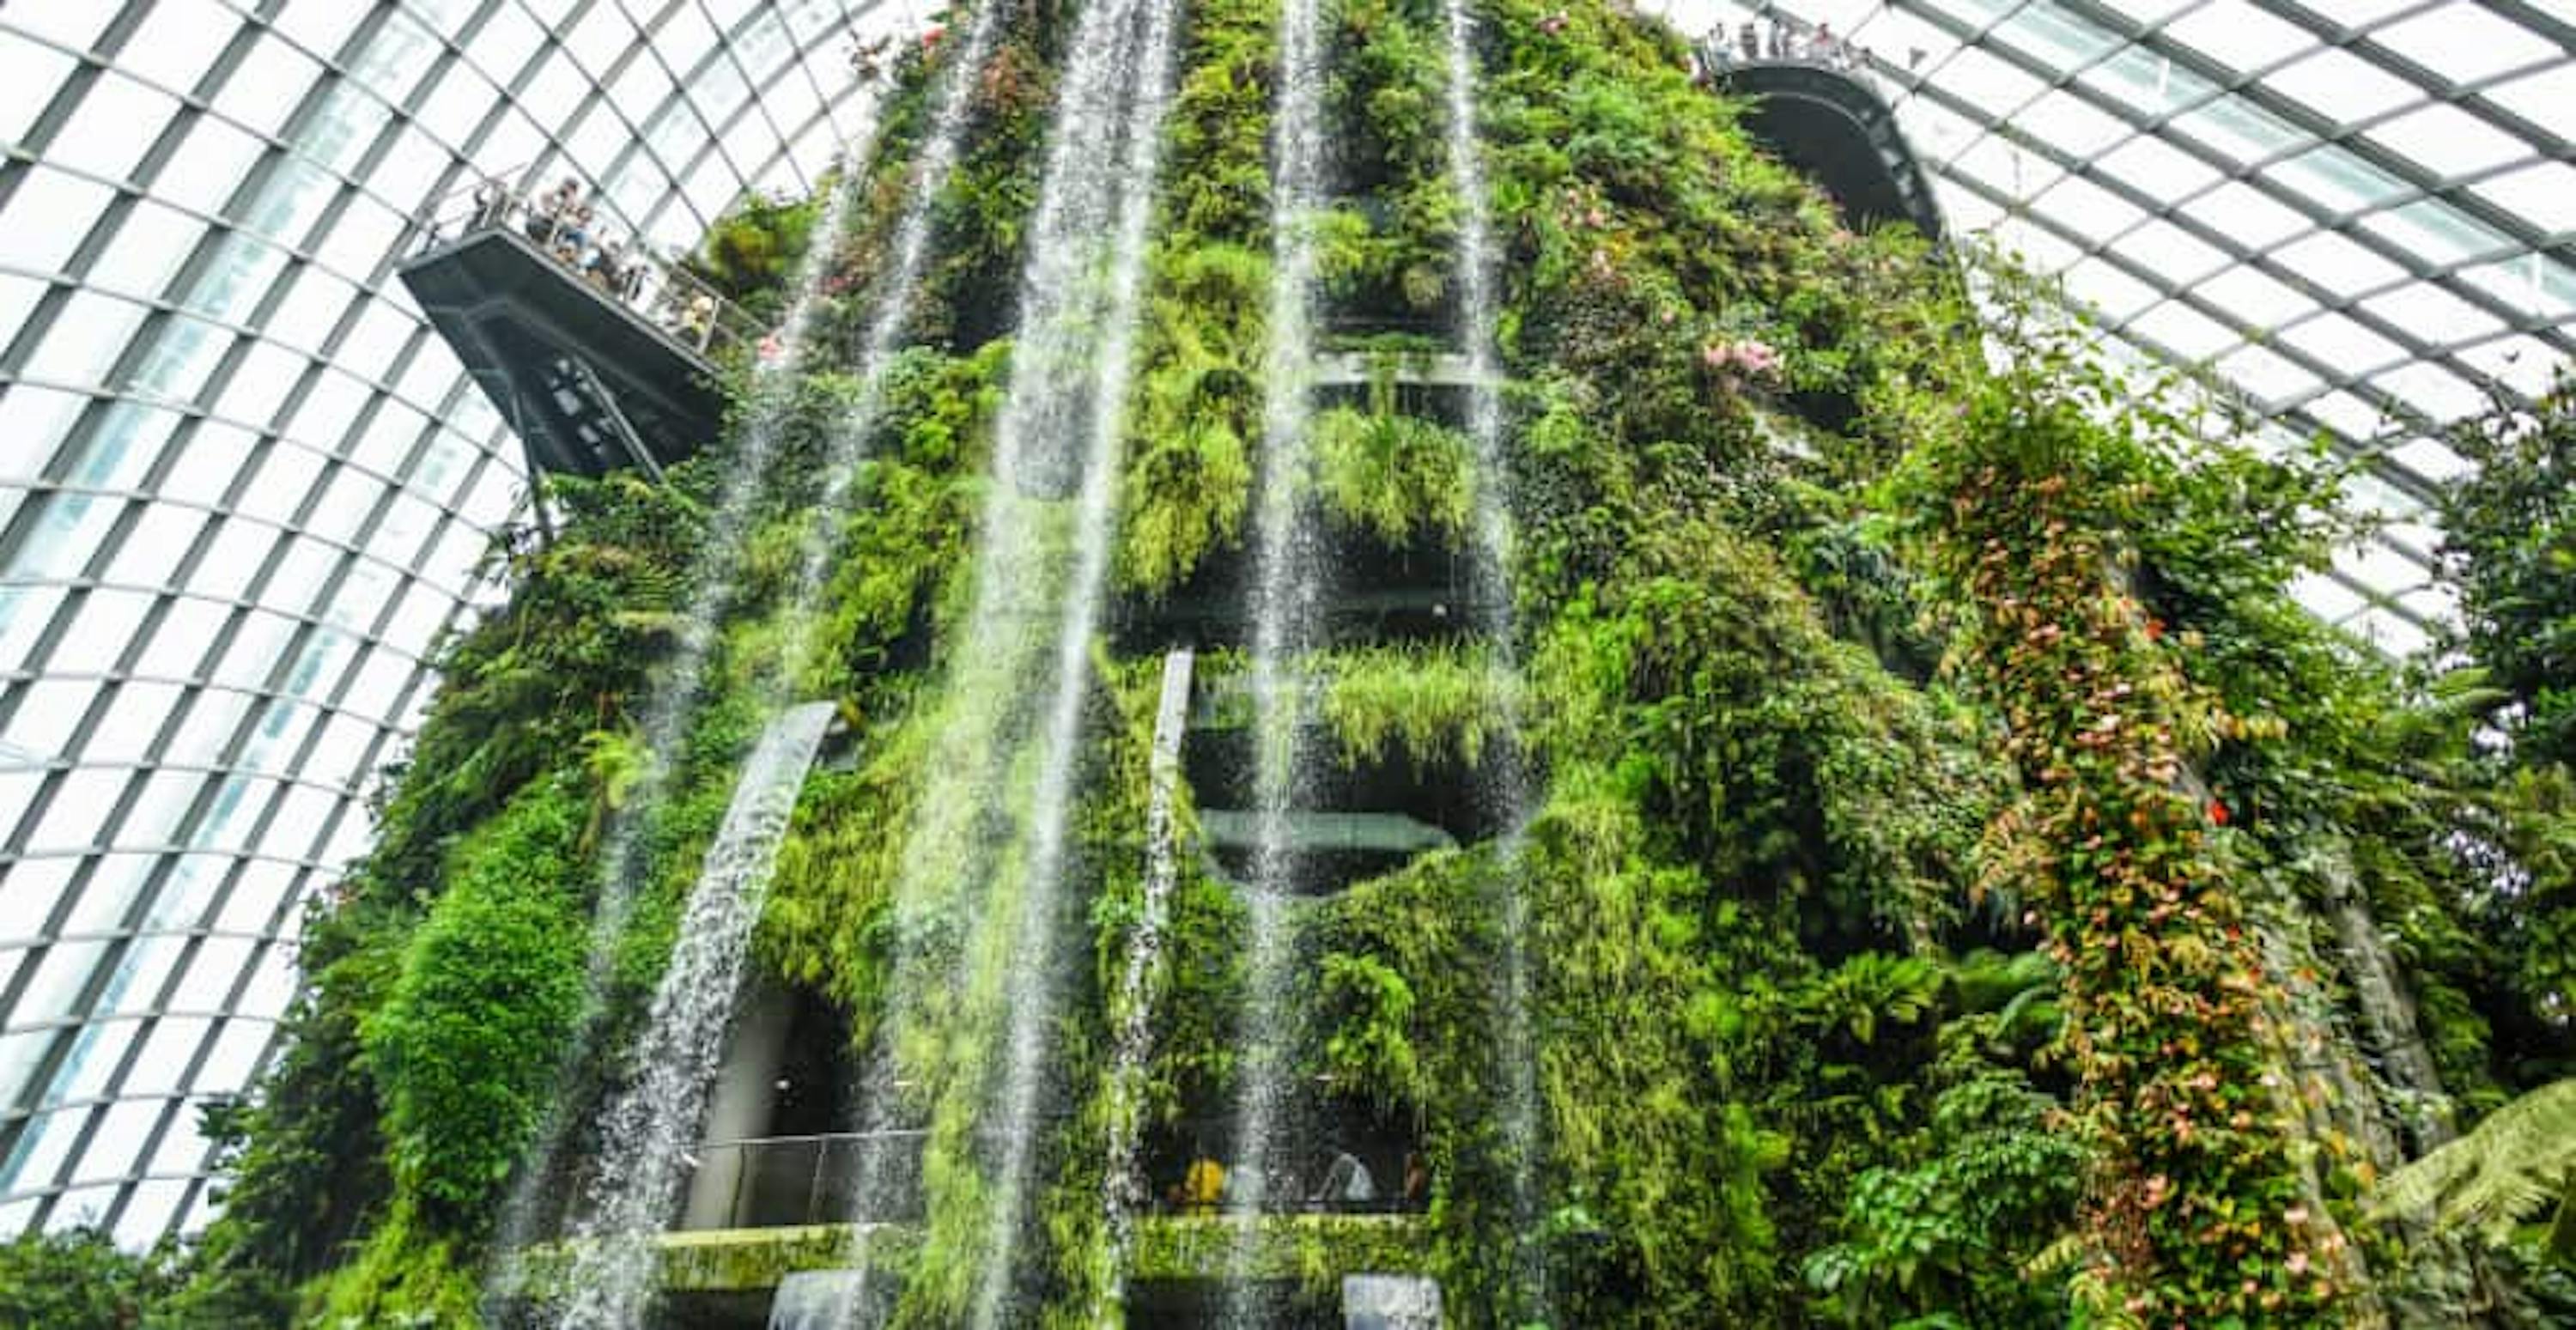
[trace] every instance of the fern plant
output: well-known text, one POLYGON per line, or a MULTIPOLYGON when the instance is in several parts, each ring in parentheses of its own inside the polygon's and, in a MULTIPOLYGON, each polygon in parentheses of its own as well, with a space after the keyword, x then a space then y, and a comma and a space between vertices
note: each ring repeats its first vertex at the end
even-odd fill
POLYGON ((2560 1262, 2576 1262, 2576 1078, 2568 1078, 2525 1094, 2496 1110, 2473 1131, 2390 1174, 2380 1187, 2373 1207, 2382 1217, 2430 1211, 2446 1226, 2467 1226, 2490 1242, 2507 1242, 2525 1218, 2554 1201, 2556 1212, 2544 1245, 2560 1262))

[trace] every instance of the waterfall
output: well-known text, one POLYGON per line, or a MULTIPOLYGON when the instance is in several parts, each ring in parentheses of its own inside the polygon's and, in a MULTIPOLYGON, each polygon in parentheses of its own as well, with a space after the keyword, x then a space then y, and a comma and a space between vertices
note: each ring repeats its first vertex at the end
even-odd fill
MULTIPOLYGON (((563 1069, 570 1074, 594 1040, 607 986, 632 909, 641 838, 667 792, 667 775, 694 718, 717 628, 736 600, 739 558, 756 500, 765 484, 810 338, 815 310, 859 190, 858 175, 880 126, 881 93, 872 89, 859 110, 859 131, 839 152, 844 177, 829 190, 789 283, 790 297, 779 329, 780 354, 755 362, 740 450, 726 468, 705 539, 691 559, 688 610, 672 660, 658 676, 642 710, 642 742, 650 759, 623 806, 611 812, 604 834, 588 954, 582 1014, 563 1069)), ((500 1214, 495 1247, 513 1251, 534 1240, 552 1203, 547 1191, 568 1124, 557 1112, 542 1124, 500 1214)), ((568 1083, 553 1099, 559 1106, 571 1097, 568 1083)), ((498 1289, 487 1285, 486 1304, 498 1289)))
POLYGON ((1497 984, 1496 1048, 1507 1168, 1511 1178, 1521 1319, 1554 1323, 1538 1234, 1540 1214, 1538 1052, 1531 1024, 1523 829, 1533 809, 1531 784, 1518 738, 1522 730, 1515 697, 1517 642, 1511 579, 1510 463, 1503 446, 1494 285, 1496 267, 1476 111, 1477 72, 1473 52, 1474 21, 1466 0, 1445 0, 1446 128, 1448 170, 1461 207, 1456 252, 1459 334, 1469 373, 1469 430, 1474 466, 1474 623, 1489 644, 1490 678, 1504 736, 1487 796, 1506 828, 1497 856, 1499 930, 1503 953, 1497 984))
POLYGON ((1108 1135, 1103 1200, 1108 1262, 1100 1294, 1086 1319, 1096 1327, 1116 1324, 1112 1309, 1123 1304, 1123 1273, 1135 1214, 1147 1201, 1147 1186, 1139 1159, 1143 1079, 1153 1043, 1152 977, 1162 960, 1163 933, 1178 867, 1173 816, 1195 655, 1184 647, 1166 653, 1149 767, 1149 799, 1145 829, 1146 863, 1140 906, 1111 1008, 1117 1027, 1108 1082, 1108 1135))
MULTIPOLYGON (((1078 756, 1091 646, 1106 586, 1121 465, 1126 402, 1175 44, 1178 0, 1139 0, 1144 10, 1131 36, 1119 5, 1099 5, 1102 31, 1094 33, 1089 12, 1077 32, 1070 87, 1080 92, 1094 52, 1110 91, 1126 103, 1115 155, 1074 136, 1071 118, 1061 118, 1047 176, 1066 192, 1115 202, 1115 226, 1105 298, 1091 348, 1088 454, 1082 474, 1076 569, 1058 628, 1056 675, 1038 786, 1025 833, 1030 842, 1008 997, 1009 1038, 999 1122, 1002 1156, 988 1212, 988 1239, 973 1324, 983 1330, 1009 1323, 1019 1269, 1015 1255, 1035 1136, 1037 1101, 1045 1077, 1043 1037, 1053 1024, 1058 995, 1050 958, 1057 938, 1071 783, 1078 756)), ((1043 192, 1030 262, 1032 276, 1050 272, 1045 256, 1068 257, 1098 232, 1078 227, 1087 205, 1048 210, 1043 192)), ((1048 308, 1033 283, 1026 309, 1048 308)))
POLYGON ((679 923, 677 944, 655 993, 637 1059, 641 1074, 608 1105, 603 1128, 603 1155, 569 1283, 571 1293, 559 1324, 566 1330, 622 1330, 639 1322, 654 1293, 654 1253, 649 1240, 665 1223, 676 1196, 742 975, 742 941, 759 911, 777 851, 807 773, 835 711, 830 703, 811 703, 786 711, 766 729, 744 767, 733 798, 679 923))
POLYGON ((904 1111, 904 1072, 945 1017, 969 1027, 1004 1022, 1000 1064, 934 1068, 977 1099, 996 1070, 987 1137, 1000 1139, 983 1200, 985 1249, 974 1312, 976 1325, 997 1325, 1010 1315, 1016 1251, 1056 994, 1066 823, 1089 676, 1089 654, 1109 567, 1128 381, 1174 45, 1174 0, 1105 0, 1084 10, 1071 41, 1021 284, 1021 321, 997 431, 995 475, 980 522, 973 605, 938 706, 929 785, 920 795, 894 894, 898 941, 879 1041, 870 1058, 854 1204, 860 1218, 890 1211, 899 1179, 880 1136, 904 1111))
MULTIPOLYGON (((575 1236, 589 1240, 577 1256, 572 1294, 561 1323, 565 1328, 631 1325, 652 1300, 650 1238, 667 1225, 738 988, 744 954, 788 810, 833 708, 817 703, 779 713, 789 680, 810 646, 816 608, 879 399, 884 369, 911 315, 934 221, 933 205, 956 166, 975 81, 999 31, 1001 4, 981 5, 965 42, 939 77, 937 115, 911 172, 906 205, 897 222, 891 262, 877 280, 874 309, 860 350, 858 398, 828 439, 822 500, 804 535, 799 573, 787 611, 792 631, 780 659, 754 682, 762 711, 776 716, 738 779, 736 800, 684 908, 675 949, 656 992, 638 1052, 639 1077, 614 1100, 604 1121, 602 1166, 575 1236), (773 747, 811 730, 772 828, 744 805, 779 775, 773 747), (766 834, 754 852, 734 846, 737 814, 747 817, 740 834, 766 834)), ((729 483, 749 487, 765 472, 795 379, 782 369, 763 367, 749 433, 761 466, 739 468, 729 483)), ((809 257, 800 276, 800 307, 778 367, 798 366, 815 287, 828 263, 809 257)), ((725 605, 701 602, 702 631, 709 642, 725 605)), ((710 548, 738 549, 746 532, 711 531, 710 548)), ((690 702, 706 657, 702 642, 691 661, 690 702)), ((838 212, 817 235, 838 237, 838 212)))
POLYGON ((783 1274, 771 1302, 767 1324, 769 1330, 830 1330, 849 1321, 859 1308, 872 1302, 867 1269, 840 1271, 796 1271, 783 1274))
MULTIPOLYGON (((1285 1020, 1292 955, 1288 914, 1296 860, 1289 843, 1290 819, 1303 787, 1311 784, 1302 740, 1302 688, 1291 663, 1315 645, 1320 535, 1300 493, 1308 465, 1315 257, 1312 220, 1322 201, 1321 25, 1317 0, 1284 0, 1280 21, 1280 65, 1273 123, 1272 270, 1268 304, 1265 410, 1256 536, 1251 675, 1254 704, 1256 843, 1247 897, 1246 995, 1237 1037, 1245 1052, 1233 1114, 1233 1176, 1259 1197, 1268 1192, 1288 1082, 1285 1020)), ((1229 1325, 1259 1325, 1267 1315, 1246 1275, 1258 1242, 1256 1203, 1234 1215, 1224 1318, 1229 1325)))

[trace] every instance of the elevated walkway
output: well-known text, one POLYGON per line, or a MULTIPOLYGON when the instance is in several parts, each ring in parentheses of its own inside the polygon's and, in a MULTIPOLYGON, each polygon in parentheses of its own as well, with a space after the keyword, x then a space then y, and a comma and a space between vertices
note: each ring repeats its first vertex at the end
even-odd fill
MULTIPOLYGON (((845 1269, 860 1257, 862 1225, 840 1223, 668 1233, 653 1239, 660 1288, 671 1294, 742 1293, 774 1289, 788 1273, 845 1269)), ((1248 1273, 1256 1279, 1317 1279, 1359 1273, 1424 1274, 1432 1241, 1426 1218, 1417 1214, 1290 1214, 1253 1217, 1255 1243, 1248 1273)), ((1221 1282, 1227 1278, 1238 1218, 1227 1216, 1138 1216, 1126 1274, 1132 1282, 1221 1282)), ((523 1251, 502 1273, 503 1292, 525 1298, 549 1298, 564 1290, 577 1251, 565 1244, 523 1251)), ((920 1255, 922 1230, 912 1225, 875 1225, 864 1234, 868 1267, 897 1273, 908 1270, 920 1255)))
POLYGON ((593 477, 628 467, 655 477, 717 436, 726 402, 711 355, 754 332, 747 318, 681 272, 641 255, 585 276, 559 243, 546 243, 548 225, 497 206, 422 224, 422 245, 396 271, 434 327, 522 440, 532 469, 593 477))
POLYGON ((1743 126, 1757 142, 1785 162, 1816 180, 1858 226, 1905 222, 1934 242, 1944 238, 1944 222, 1925 170, 1905 140, 1887 103, 1864 80, 1834 66, 1801 60, 1767 60, 1731 65, 1717 74, 1720 84, 1729 92, 1754 99, 1743 126))

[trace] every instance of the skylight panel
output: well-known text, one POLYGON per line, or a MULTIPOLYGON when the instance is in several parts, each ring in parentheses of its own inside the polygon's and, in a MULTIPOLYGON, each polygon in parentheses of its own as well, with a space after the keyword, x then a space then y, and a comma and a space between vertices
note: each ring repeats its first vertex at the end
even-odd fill
MULTIPOLYGON (((2487 404, 2484 395, 2464 379, 2427 362, 2412 362, 2372 376, 2372 386, 2390 393, 2435 422, 2448 422, 2466 418, 2479 413, 2487 404)), ((2448 479, 2466 466, 2453 455, 2449 464, 2430 460, 2416 468, 2434 479, 2448 479)), ((2435 445, 2442 454, 2449 454, 2449 449, 2435 445)))
POLYGON ((2326 48, 2264 76, 2265 87, 2293 98, 2338 122, 2347 124, 2426 100, 2426 91, 2371 62, 2336 48, 2326 48))
POLYGON ((2248 331, 2262 333, 2280 327, 2316 310, 2316 302, 2284 283, 2248 265, 2235 265, 2224 269, 2197 285, 2196 293, 2233 314, 2248 331))
POLYGON ((2436 103, 2369 128, 2368 137, 2414 161, 2438 177, 2456 177, 2484 172, 2531 156, 2533 148, 2449 103, 2436 103))
POLYGON ((2173 118, 2175 129, 2208 145, 2239 162, 2248 163, 2270 160, 2293 152, 2314 141, 2313 136, 2241 96, 2228 93, 2173 118))
MULTIPOLYGON (((2369 370, 2400 361, 2410 354, 2395 342, 2375 332, 2349 316, 2329 310, 2286 326, 2277 333, 2278 340, 2325 364, 2335 366, 2347 372, 2369 370)), ((2371 433, 2375 421, 2365 420, 2348 427, 2340 423, 2336 427, 2357 436, 2371 433)))
POLYGON ((2100 156, 2100 167, 2157 199, 2169 201, 2200 192, 2223 178, 2221 173, 2200 156, 2182 151, 2162 139, 2143 135, 2132 137, 2100 156))
POLYGON ((2099 311, 2104 317, 2115 321, 2129 318, 2164 296, 2163 292, 2128 273, 2106 259, 2095 257, 2085 259, 2069 269, 2064 276, 2068 292, 2074 299, 2099 311))
POLYGON ((2576 320, 2576 277, 2565 266, 2536 253, 2467 268, 2459 275, 2471 285, 2485 291, 2527 319, 2555 323, 2576 320))
POLYGON ((2576 167, 2563 162, 2539 162, 2472 186, 2476 196, 2530 222, 2545 232, 2576 232, 2576 167))
POLYGON ((2576 105, 2576 63, 2561 62, 2539 71, 2483 90, 2480 95, 2526 120, 2542 126, 2562 125, 2569 108, 2576 105))
POLYGON ((2424 0, 2334 0, 2329 7, 2309 0, 2311 10, 2328 9, 2322 16, 2347 25, 2351 30, 2359 31, 2396 18, 2421 6, 2424 0))
POLYGON ((2195 0, 2107 0, 2103 7, 2132 19, 2142 26, 2151 26, 2178 12, 2188 9, 2195 0))
POLYGON ((2550 387, 2554 367, 2562 361, 2555 349, 2536 338, 2521 334, 2512 334, 2462 348, 2456 354, 2461 361, 2497 385, 2525 399, 2536 399, 2550 387))
POLYGON ((2431 438, 2418 436, 2387 451, 2389 458, 2432 481, 2440 482, 2455 479, 2467 473, 2470 465, 2449 447, 2431 438))
POLYGON ((2014 10, 1994 30, 2016 47, 2043 57, 2058 68, 2070 68, 2095 61, 2123 45, 2115 35, 2044 3, 2033 3, 2014 10))
POLYGON ((2527 29, 2475 3, 2455 2, 2373 32, 2374 40, 2458 83, 2473 82, 2548 59, 2559 52, 2527 29))
POLYGON ((2301 579, 2293 588, 2293 596, 2313 613, 2330 622, 2342 622, 2368 605, 2360 595, 2347 586, 2324 574, 2311 574, 2301 579))
POLYGON ((2163 352, 2166 359, 2194 363, 2202 361, 2240 340, 2237 332, 2177 300, 2170 300, 2153 308, 2129 323, 2129 330, 2138 337, 2152 343, 2163 352))
POLYGON ((2235 261, 2232 256, 2169 221, 2155 218, 2121 237, 2116 248, 2139 268, 2178 287, 2187 287, 2235 261))
POLYGON ((2325 145, 2269 168, 2271 174, 2335 213, 2360 213, 2388 205, 2417 192, 2405 182, 2367 162, 2348 149, 2337 145, 2325 145))
POLYGON ((2438 346, 2481 340, 2503 330, 2502 322, 2435 283, 2419 280, 2361 302, 2363 308, 2414 335, 2438 346))
POLYGON ((2345 480, 2340 497, 2344 506, 2355 514, 2382 523, 2398 523, 2412 520, 2422 515, 2423 505, 2376 476, 2358 472, 2345 480))
POLYGON ((2241 181, 2228 181, 2189 203, 2194 216, 2256 252, 2315 229, 2317 223, 2262 191, 2241 181))
MULTIPOLYGON (((177 91, 192 90, 244 20, 212 0, 168 0, 148 7, 141 26, 128 38, 118 56, 118 67, 156 86, 177 91)), ((322 6, 293 6, 294 13, 281 12, 276 22, 307 22, 307 13, 322 6)))
POLYGON ((2216 86, 2175 65, 2170 59, 2135 46, 2127 46, 2078 75, 2079 82, 2121 102, 2148 117, 2160 117, 2216 94, 2216 86))
POLYGON ((2336 562, 2357 580, 2392 599, 2399 593, 2421 586, 2426 578, 2426 570, 2381 542, 2365 540, 2352 548, 2336 562))
POLYGON ((2089 180, 2069 175, 2033 198, 2034 210, 2061 222, 2076 234, 2097 239, 2105 238, 2129 230, 2147 216, 2143 211, 2089 180))
POLYGON ((2473 218, 2448 202, 2428 198, 2364 218, 2362 226, 2441 266, 2454 266, 2494 259, 2521 248, 2506 234, 2473 218))
POLYGON ((2092 157, 2121 142, 2136 139, 2138 131, 2123 119, 2104 111, 2082 97, 2061 89, 2053 90, 2015 117, 2016 125, 2073 154, 2084 157, 2092 157))
POLYGON ((2040 80, 1995 55, 1977 47, 1963 47, 1943 68, 1941 80, 1946 88, 1979 106, 2005 108, 2023 105, 2038 96, 2046 87, 2040 80))
POLYGON ((2402 281, 2410 273, 2337 232, 2315 232, 2276 249, 2274 254, 2293 272, 2331 291, 2370 291, 2402 281))
POLYGON ((2315 45, 2315 37, 2243 0, 2218 0, 2175 17, 2165 30, 2167 35, 2241 73, 2248 73, 2284 60, 2315 45))
POLYGON ((79 4, 23 4, 12 7, 10 19, 13 26, 79 51, 86 51, 115 12, 111 7, 79 4))
POLYGON ((2083 256, 2082 249, 2059 235, 2023 219, 2013 218, 1996 225, 1995 234, 2007 246, 2021 254, 2039 271, 2060 271, 2083 256))
POLYGON ((2457 622, 2459 605, 2457 593, 2441 583, 2431 583, 2408 590, 2399 597, 2401 604, 2428 620, 2434 622, 2457 622))
POLYGON ((2220 375, 2270 410, 2309 396, 2324 386, 2323 380, 2266 345, 2249 344, 2218 359, 2212 366, 2220 375))
POLYGON ((1950 168, 1982 181, 2001 193, 2014 198, 2030 198, 2050 188, 2066 173, 2046 158, 2025 149, 1994 133, 1977 140, 1951 160, 1950 168))

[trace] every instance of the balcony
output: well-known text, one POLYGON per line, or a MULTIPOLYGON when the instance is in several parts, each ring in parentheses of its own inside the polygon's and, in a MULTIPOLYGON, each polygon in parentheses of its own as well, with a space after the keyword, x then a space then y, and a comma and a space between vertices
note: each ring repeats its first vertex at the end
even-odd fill
POLYGON ((726 402, 712 357, 761 334, 755 323, 689 274, 638 247, 630 254, 547 210, 528 206, 488 182, 472 195, 449 198, 416 221, 417 248, 396 270, 426 316, 524 443, 532 469, 594 477, 631 468, 654 478, 717 436, 726 402))

